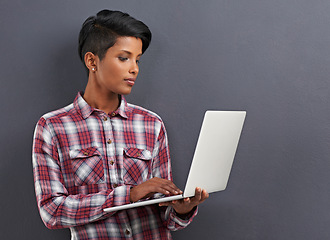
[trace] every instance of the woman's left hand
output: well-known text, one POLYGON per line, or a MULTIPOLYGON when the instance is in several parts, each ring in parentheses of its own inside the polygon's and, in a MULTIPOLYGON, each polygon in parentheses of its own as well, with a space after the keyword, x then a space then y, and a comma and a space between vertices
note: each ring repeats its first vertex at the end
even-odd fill
POLYGON ((193 209, 195 207, 206 200, 209 196, 209 195, 205 190, 201 190, 203 189, 197 187, 195 190, 195 196, 190 198, 185 198, 181 200, 176 200, 168 202, 160 203, 159 206, 172 206, 176 212, 177 213, 180 215, 184 215, 190 213, 193 209))

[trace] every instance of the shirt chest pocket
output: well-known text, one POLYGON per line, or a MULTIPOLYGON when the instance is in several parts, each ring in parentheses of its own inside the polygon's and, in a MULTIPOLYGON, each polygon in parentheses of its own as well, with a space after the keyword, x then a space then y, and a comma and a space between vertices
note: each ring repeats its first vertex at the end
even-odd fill
POLYGON ((71 161, 72 169, 74 173, 74 181, 76 186, 80 186, 84 185, 104 183, 104 170, 102 156, 100 152, 98 151, 96 147, 90 147, 84 149, 70 150, 70 157, 71 161))
POLYGON ((134 148, 126 148, 122 151, 124 151, 124 159, 123 164, 124 168, 123 170, 124 176, 123 174, 124 182, 127 184, 136 185, 141 183, 151 178, 152 168, 151 163, 152 165, 152 156, 150 151, 142 149, 134 148))

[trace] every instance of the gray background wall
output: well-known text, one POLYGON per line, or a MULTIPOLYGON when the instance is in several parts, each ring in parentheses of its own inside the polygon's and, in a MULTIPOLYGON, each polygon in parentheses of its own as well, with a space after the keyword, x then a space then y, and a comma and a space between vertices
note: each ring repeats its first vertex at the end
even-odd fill
POLYGON ((174 239, 228 239, 235 240, 294 239, 305 240, 330 238, 330 160, 330 97, 329 93, 330 59, 330 0, 233 0, 190 1, 186 0, 95 1, 79 0, 64 1, 20 0, 1 0, 0 5, 0 47, 1 51, 0 110, 1 116, 0 207, 1 211, 0 224, 1 239, 70 239, 68 230, 48 230, 43 226, 37 210, 34 193, 31 160, 32 137, 35 124, 43 113, 70 104, 79 90, 83 90, 87 80, 84 70, 77 56, 77 37, 82 21, 104 8, 123 10, 150 25, 154 37, 151 45, 142 60, 138 82, 128 100, 155 111, 161 115, 167 126, 173 163, 175 182, 182 188, 184 184, 205 109, 234 110, 247 110, 248 114, 227 190, 213 195, 201 206, 199 215, 188 228, 173 234, 174 239))

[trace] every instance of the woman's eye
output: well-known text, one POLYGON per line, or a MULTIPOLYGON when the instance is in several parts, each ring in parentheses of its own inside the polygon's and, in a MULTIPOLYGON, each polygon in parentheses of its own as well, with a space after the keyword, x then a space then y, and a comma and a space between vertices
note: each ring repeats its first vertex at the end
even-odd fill
POLYGON ((118 57, 120 61, 127 61, 128 59, 129 58, 123 57, 118 57))
POLYGON ((140 60, 136 60, 136 63, 139 64, 140 62, 140 60))

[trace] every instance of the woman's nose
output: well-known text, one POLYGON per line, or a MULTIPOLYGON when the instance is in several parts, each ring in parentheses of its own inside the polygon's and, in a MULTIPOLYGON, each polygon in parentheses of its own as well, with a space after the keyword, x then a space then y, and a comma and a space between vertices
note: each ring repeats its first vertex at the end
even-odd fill
POLYGON ((138 63, 134 62, 136 63, 132 63, 132 65, 130 69, 130 73, 137 75, 139 71, 139 68, 138 63))

